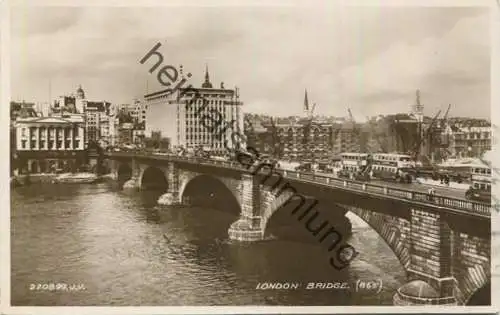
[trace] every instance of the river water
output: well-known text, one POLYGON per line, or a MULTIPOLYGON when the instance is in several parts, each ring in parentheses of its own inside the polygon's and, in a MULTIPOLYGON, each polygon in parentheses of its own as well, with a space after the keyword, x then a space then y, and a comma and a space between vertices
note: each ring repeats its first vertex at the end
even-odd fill
POLYGON ((156 205, 158 192, 128 192, 119 190, 107 182, 96 185, 35 185, 13 189, 11 199, 11 265, 11 302, 13 306, 108 306, 253 305, 392 305, 392 297, 396 289, 405 283, 404 270, 393 253, 376 232, 355 216, 348 214, 353 226, 353 234, 349 242, 360 254, 347 268, 337 271, 328 265, 329 257, 324 249, 314 244, 273 239, 251 244, 234 243, 227 239, 227 228, 238 218, 223 211, 191 207, 176 208, 156 205), (287 290, 256 289, 257 285, 265 282, 271 283, 282 282, 299 284, 299 289, 287 290), (307 289, 307 284, 317 282, 346 282, 349 289, 307 289), (382 282, 382 290, 356 291, 358 280, 382 282))

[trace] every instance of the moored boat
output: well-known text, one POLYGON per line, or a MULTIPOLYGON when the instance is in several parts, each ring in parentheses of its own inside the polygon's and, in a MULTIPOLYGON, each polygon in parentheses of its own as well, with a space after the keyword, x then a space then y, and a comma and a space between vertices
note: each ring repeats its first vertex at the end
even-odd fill
POLYGON ((99 181, 100 177, 94 174, 90 173, 77 173, 75 174, 64 174, 59 176, 54 179, 54 183, 75 183, 79 184, 84 183, 95 183, 99 181))

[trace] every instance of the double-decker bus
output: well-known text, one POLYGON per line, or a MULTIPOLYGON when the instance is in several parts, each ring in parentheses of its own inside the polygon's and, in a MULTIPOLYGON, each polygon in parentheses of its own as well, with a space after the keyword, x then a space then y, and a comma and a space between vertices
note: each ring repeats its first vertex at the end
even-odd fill
POLYGON ((341 165, 342 167, 338 174, 339 177, 345 177, 354 179, 357 175, 364 171, 368 164, 369 154, 365 153, 356 153, 346 152, 341 154, 341 165))
POLYGON ((389 153, 375 153, 372 158, 371 169, 373 177, 384 180, 397 181, 404 183, 412 183, 412 176, 410 175, 415 167, 415 163, 410 155, 389 153))
POLYGON ((467 191, 466 190, 465 196, 467 199, 480 201, 491 202, 491 168, 486 165, 477 165, 471 168, 471 185, 467 191))

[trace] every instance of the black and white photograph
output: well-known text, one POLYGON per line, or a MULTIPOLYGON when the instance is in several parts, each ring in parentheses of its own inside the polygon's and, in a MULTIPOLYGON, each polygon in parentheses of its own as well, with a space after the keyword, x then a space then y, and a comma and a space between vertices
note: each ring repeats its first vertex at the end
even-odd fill
POLYGON ((491 190, 499 171, 492 165, 495 128, 492 119, 492 6, 486 2, 465 6, 420 5, 415 1, 405 5, 363 4, 358 1, 240 1, 88 2, 59 1, 55 4, 12 0, 2 7, 8 11, 8 38, 9 66, 9 121, 10 191, 9 232, 10 285, 1 297, 10 308, 47 306, 216 307, 228 306, 337 307, 374 306, 438 307, 492 306, 492 218, 498 202, 491 190))

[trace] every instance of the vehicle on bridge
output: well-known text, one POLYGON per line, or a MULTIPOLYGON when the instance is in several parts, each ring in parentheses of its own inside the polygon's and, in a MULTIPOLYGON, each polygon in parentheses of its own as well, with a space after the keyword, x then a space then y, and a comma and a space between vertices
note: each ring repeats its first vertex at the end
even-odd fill
POLYGON ((341 159, 342 169, 338 172, 338 176, 345 178, 356 179, 357 176, 360 180, 359 176, 366 168, 368 164, 369 153, 346 152, 341 154, 341 159))
POLYGON ((334 172, 333 163, 329 161, 318 161, 317 166, 317 170, 320 172, 328 173, 332 173, 334 172))
POLYGON ((311 162, 305 162, 295 167, 295 171, 302 172, 313 172, 313 166, 311 162))
POLYGON ((263 154, 258 157, 259 163, 263 163, 273 165, 273 167, 278 168, 279 166, 278 160, 273 158, 273 157, 267 154, 263 154))
POLYGON ((465 197, 470 200, 489 202, 491 201, 491 168, 485 165, 477 165, 471 169, 472 173, 471 176, 472 184, 466 192, 465 197))
POLYGON ((373 177, 383 180, 390 181, 394 181, 402 183, 411 183, 413 179, 411 174, 413 169, 415 168, 415 163, 410 155, 403 154, 385 153, 375 153, 373 157, 371 168, 372 168, 373 177))

